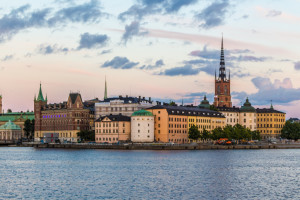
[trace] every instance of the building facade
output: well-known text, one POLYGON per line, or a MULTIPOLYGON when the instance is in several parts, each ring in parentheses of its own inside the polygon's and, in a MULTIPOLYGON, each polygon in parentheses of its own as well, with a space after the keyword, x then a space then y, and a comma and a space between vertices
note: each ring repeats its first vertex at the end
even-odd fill
POLYGON ((140 110, 134 112, 131 117, 131 141, 134 142, 154 142, 154 117, 152 113, 148 111, 144 110, 140 110))
POLYGON ((210 131, 218 127, 223 128, 226 124, 226 119, 223 114, 216 111, 195 107, 177 106, 157 105, 146 110, 153 114, 155 118, 155 124, 154 131, 155 141, 160 142, 172 142, 181 144, 189 142, 188 135, 188 131, 192 124, 196 125, 201 133, 205 129, 210 131))
POLYGON ((45 100, 42 93, 41 84, 40 87, 38 98, 35 98, 34 103, 35 125, 35 141, 40 141, 44 137, 44 133, 59 133, 59 139, 61 142, 68 141, 73 142, 77 142, 77 133, 83 130, 90 130, 90 109, 85 107, 80 94, 78 93, 70 93, 67 101, 62 103, 47 104, 47 97, 45 100))
POLYGON ((229 125, 233 126, 237 124, 239 124, 245 128, 247 128, 253 131, 257 130, 257 123, 256 125, 257 119, 257 115, 256 111, 254 107, 252 107, 251 102, 250 104, 248 97, 245 102, 241 108, 237 107, 218 107, 217 109, 226 117, 227 125, 229 125))
POLYGON ((155 105, 151 100, 151 98, 147 99, 139 97, 131 97, 125 96, 127 97, 118 96, 120 97, 112 98, 107 98, 102 101, 98 102, 100 103, 95 103, 95 119, 112 114, 113 115, 117 115, 121 114, 125 116, 131 116, 134 112, 142 109, 146 109, 155 105))
POLYGON ((96 143, 109 143, 126 142, 130 141, 131 135, 130 137, 131 128, 130 117, 121 115, 109 115, 101 117, 99 119, 95 121, 95 139, 96 143))
POLYGON ((257 113, 257 130, 260 132, 262 139, 279 138, 283 127, 285 125, 286 119, 286 113, 279 111, 274 109, 272 105, 269 109, 263 108, 265 109, 256 109, 257 113))
POLYGON ((15 142, 20 139, 22 138, 22 132, 20 127, 9 120, 8 122, 1 126, 0 127, 0 141, 3 142, 15 142))
POLYGON ((3 112, 2 107, 2 95, 0 95, 0 114, 4 113, 3 112))
POLYGON ((219 68, 218 79, 216 73, 215 74, 215 89, 214 106, 217 107, 232 107, 231 97, 230 80, 230 71, 228 78, 226 75, 225 60, 224 55, 223 40, 223 36, 222 38, 221 47, 221 51, 220 66, 219 68))
POLYGON ((17 125, 21 128, 22 136, 24 139, 26 136, 26 135, 23 129, 24 129, 24 124, 27 119, 31 120, 31 121, 35 119, 34 112, 30 112, 28 111, 26 112, 18 112, 4 113, 0 114, 0 126, 3 125, 9 121, 10 121, 17 125))

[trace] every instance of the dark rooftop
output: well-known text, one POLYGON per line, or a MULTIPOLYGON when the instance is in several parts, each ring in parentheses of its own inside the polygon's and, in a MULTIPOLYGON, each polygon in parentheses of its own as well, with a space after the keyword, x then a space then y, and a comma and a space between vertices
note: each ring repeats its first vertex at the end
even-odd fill
POLYGON ((195 106, 191 107, 193 106, 186 107, 188 106, 177 106, 161 105, 157 105, 152 107, 147 109, 147 110, 156 109, 167 109, 167 112, 170 114, 176 115, 180 115, 199 116, 207 116, 214 117, 225 118, 223 114, 219 112, 203 108, 200 108, 195 106))
POLYGON ((100 118, 96 120, 96 122, 100 122, 107 117, 108 118, 112 121, 129 121, 132 119, 128 116, 125 116, 120 114, 118 115, 108 115, 101 117, 100 118))
POLYGON ((258 108, 256 109, 257 113, 280 113, 285 114, 285 113, 280 111, 268 108, 261 108, 263 109, 258 108))

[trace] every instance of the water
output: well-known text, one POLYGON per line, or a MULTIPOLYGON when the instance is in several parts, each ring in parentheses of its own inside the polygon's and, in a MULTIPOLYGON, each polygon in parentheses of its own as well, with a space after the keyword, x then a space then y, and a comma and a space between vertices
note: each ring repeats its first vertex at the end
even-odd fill
POLYGON ((0 152, 0 199, 189 199, 300 199, 300 150, 233 150, 191 151, 128 151, 106 150, 75 150, 55 149, 9 148, 1 147, 0 152))

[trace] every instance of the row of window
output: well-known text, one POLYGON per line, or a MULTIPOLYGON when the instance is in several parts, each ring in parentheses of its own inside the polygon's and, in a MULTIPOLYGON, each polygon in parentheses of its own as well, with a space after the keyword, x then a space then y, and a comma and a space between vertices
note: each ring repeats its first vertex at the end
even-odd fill
POLYGON ((274 124, 274 127, 271 125, 273 124, 257 124, 257 126, 258 128, 283 128, 284 125, 282 124, 274 124))
POLYGON ((110 138, 105 137, 107 138, 102 137, 104 138, 96 137, 96 141, 101 141, 105 142, 106 141, 118 141, 118 138, 113 137, 113 138, 108 137, 110 138))
MULTIPOLYGON (((119 133, 118 129, 111 129, 113 130, 109 129, 100 130, 102 129, 96 129, 95 132, 96 134, 107 133, 119 133)), ((125 133, 125 130, 122 130, 123 133, 125 133)))
MULTIPOLYGON (((262 119, 258 118, 257 121, 268 121, 266 122, 271 121, 272 123, 272 118, 264 118, 262 119)), ((276 118, 275 117, 274 122, 285 122, 285 119, 280 119, 276 118)))

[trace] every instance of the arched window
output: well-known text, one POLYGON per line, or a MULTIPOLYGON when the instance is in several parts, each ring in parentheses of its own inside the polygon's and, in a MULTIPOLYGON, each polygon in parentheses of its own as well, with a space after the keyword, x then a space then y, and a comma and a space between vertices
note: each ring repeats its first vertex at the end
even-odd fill
POLYGON ((217 90, 217 94, 220 94, 221 90, 220 89, 220 85, 218 85, 217 90))
MULTIPOLYGON (((224 90, 225 95, 228 95, 227 85, 225 85, 224 90)), ((227 101, 227 100, 226 99, 226 101, 227 101)))

